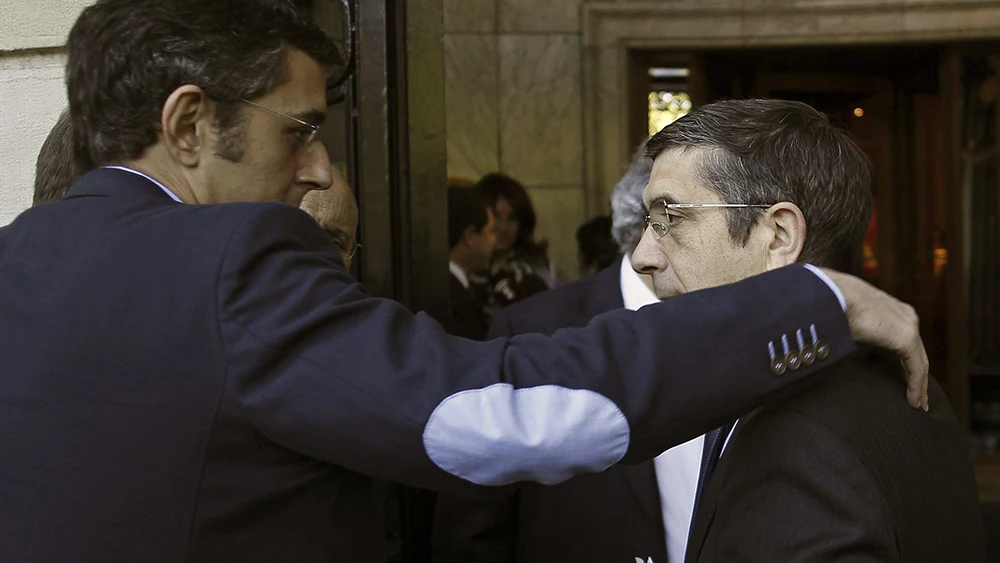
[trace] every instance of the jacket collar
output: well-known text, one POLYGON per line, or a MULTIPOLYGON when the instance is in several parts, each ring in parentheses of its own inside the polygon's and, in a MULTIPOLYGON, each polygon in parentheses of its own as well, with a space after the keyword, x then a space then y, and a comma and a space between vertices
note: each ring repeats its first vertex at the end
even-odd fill
POLYGON ((70 189, 64 199, 72 199, 82 197, 139 197, 164 199, 172 203, 176 203, 161 188, 151 181, 139 175, 113 168, 98 168, 83 175, 70 189))

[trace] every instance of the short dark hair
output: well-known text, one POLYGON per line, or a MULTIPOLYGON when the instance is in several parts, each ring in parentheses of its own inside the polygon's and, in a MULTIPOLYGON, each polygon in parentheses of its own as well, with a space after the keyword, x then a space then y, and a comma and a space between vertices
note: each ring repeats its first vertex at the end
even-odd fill
POLYGON ((78 167, 74 158, 74 152, 72 126, 68 110, 64 110, 46 138, 39 152, 36 162, 33 202, 33 206, 58 201, 65 195, 84 171, 78 167))
POLYGON ((579 227, 576 232, 576 238, 581 258, 582 266, 587 267, 593 266, 597 270, 601 270, 613 264, 620 255, 618 246, 612 235, 612 217, 602 215, 593 218, 579 227))
MULTIPOLYGON (((697 149, 701 151, 698 164, 702 178, 725 202, 767 205, 783 202, 795 203, 804 213, 808 235, 799 260, 829 267, 849 268, 870 222, 872 210, 871 180, 872 168, 868 158, 846 131, 833 125, 826 116, 802 102, 768 99, 722 101, 697 108, 653 136, 647 143, 647 156, 654 159, 665 151, 675 149, 697 149)), ((745 245, 756 222, 763 212, 759 209, 727 209, 729 232, 733 241, 745 245)))
POLYGON ((537 217, 530 198, 524 186, 516 180, 502 173, 496 172, 486 175, 477 182, 476 187, 488 195, 494 207, 501 196, 509 203, 519 224, 518 235, 513 245, 513 249, 520 254, 528 256, 545 254, 546 244, 534 241, 534 234, 537 223, 537 217))
POLYGON ((458 244, 467 228, 471 225, 478 232, 489 223, 488 213, 491 206, 489 198, 482 191, 472 187, 448 186, 448 217, 449 249, 453 248, 458 244))
POLYGON ((135 159, 157 140, 161 110, 170 93, 184 84, 198 85, 217 105, 216 126, 222 134, 239 126, 243 110, 237 101, 267 94, 287 79, 288 50, 295 47, 331 71, 344 64, 336 45, 296 2, 289 0, 100 0, 82 11, 68 38, 67 86, 78 162, 84 169, 135 159))

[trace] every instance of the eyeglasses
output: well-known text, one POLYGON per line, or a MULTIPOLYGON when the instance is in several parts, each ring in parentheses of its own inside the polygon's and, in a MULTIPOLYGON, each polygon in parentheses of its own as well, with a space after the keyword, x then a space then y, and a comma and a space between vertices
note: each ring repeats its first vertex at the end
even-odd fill
POLYGON ((330 238, 334 246, 338 248, 342 255, 345 259, 353 257, 362 246, 352 237, 340 229, 323 229, 330 238))
POLYGON ((309 129, 308 131, 296 131, 297 137, 304 147, 310 147, 318 137, 321 127, 317 125, 311 124, 297 118, 278 112, 245 99, 241 99, 240 101, 253 107, 264 111, 293 121, 309 129))
POLYGON ((671 211, 682 209, 725 208, 752 208, 767 209, 772 205, 739 204, 729 203, 669 203, 662 200, 654 202, 650 207, 645 219, 645 225, 648 229, 651 226, 656 239, 661 239, 667 235, 671 226, 675 221, 684 216, 671 211))

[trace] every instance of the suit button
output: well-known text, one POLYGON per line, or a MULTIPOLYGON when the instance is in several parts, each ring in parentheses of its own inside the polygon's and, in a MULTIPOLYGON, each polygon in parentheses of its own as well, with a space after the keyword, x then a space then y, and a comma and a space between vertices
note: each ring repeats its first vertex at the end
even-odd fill
POLYGON ((793 352, 789 352, 786 356, 785 360, 788 368, 794 371, 801 367, 801 359, 797 353, 793 352))
POLYGON ((828 356, 830 352, 830 349, 828 344, 822 341, 821 341, 816 344, 816 355, 817 359, 821 360, 825 360, 828 356))
POLYGON ((811 345, 807 345, 803 347, 800 353, 801 360, 803 365, 806 366, 812 365, 816 359, 816 355, 815 348, 811 345))
POLYGON ((770 366, 772 373, 779 376, 783 375, 786 371, 787 368, 784 357, 777 357, 772 360, 770 366))

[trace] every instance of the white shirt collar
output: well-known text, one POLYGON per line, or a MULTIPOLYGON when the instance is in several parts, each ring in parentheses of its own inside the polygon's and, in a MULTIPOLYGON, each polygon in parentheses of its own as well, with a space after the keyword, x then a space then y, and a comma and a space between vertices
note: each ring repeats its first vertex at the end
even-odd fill
POLYGON ((150 181, 156 185, 170 197, 170 198, 179 203, 184 203, 181 199, 162 183, 144 173, 128 167, 114 165, 112 166, 105 166, 102 168, 106 168, 120 170, 140 176, 150 181))
POLYGON ((620 276, 620 285, 623 299, 624 307, 630 310, 637 310, 642 307, 659 301, 655 294, 644 284, 640 274, 632 269, 630 253, 626 253, 622 261, 620 276))
POLYGON ((453 261, 449 261, 449 270, 452 275, 467 289, 469 288, 469 280, 467 274, 463 268, 453 261))

